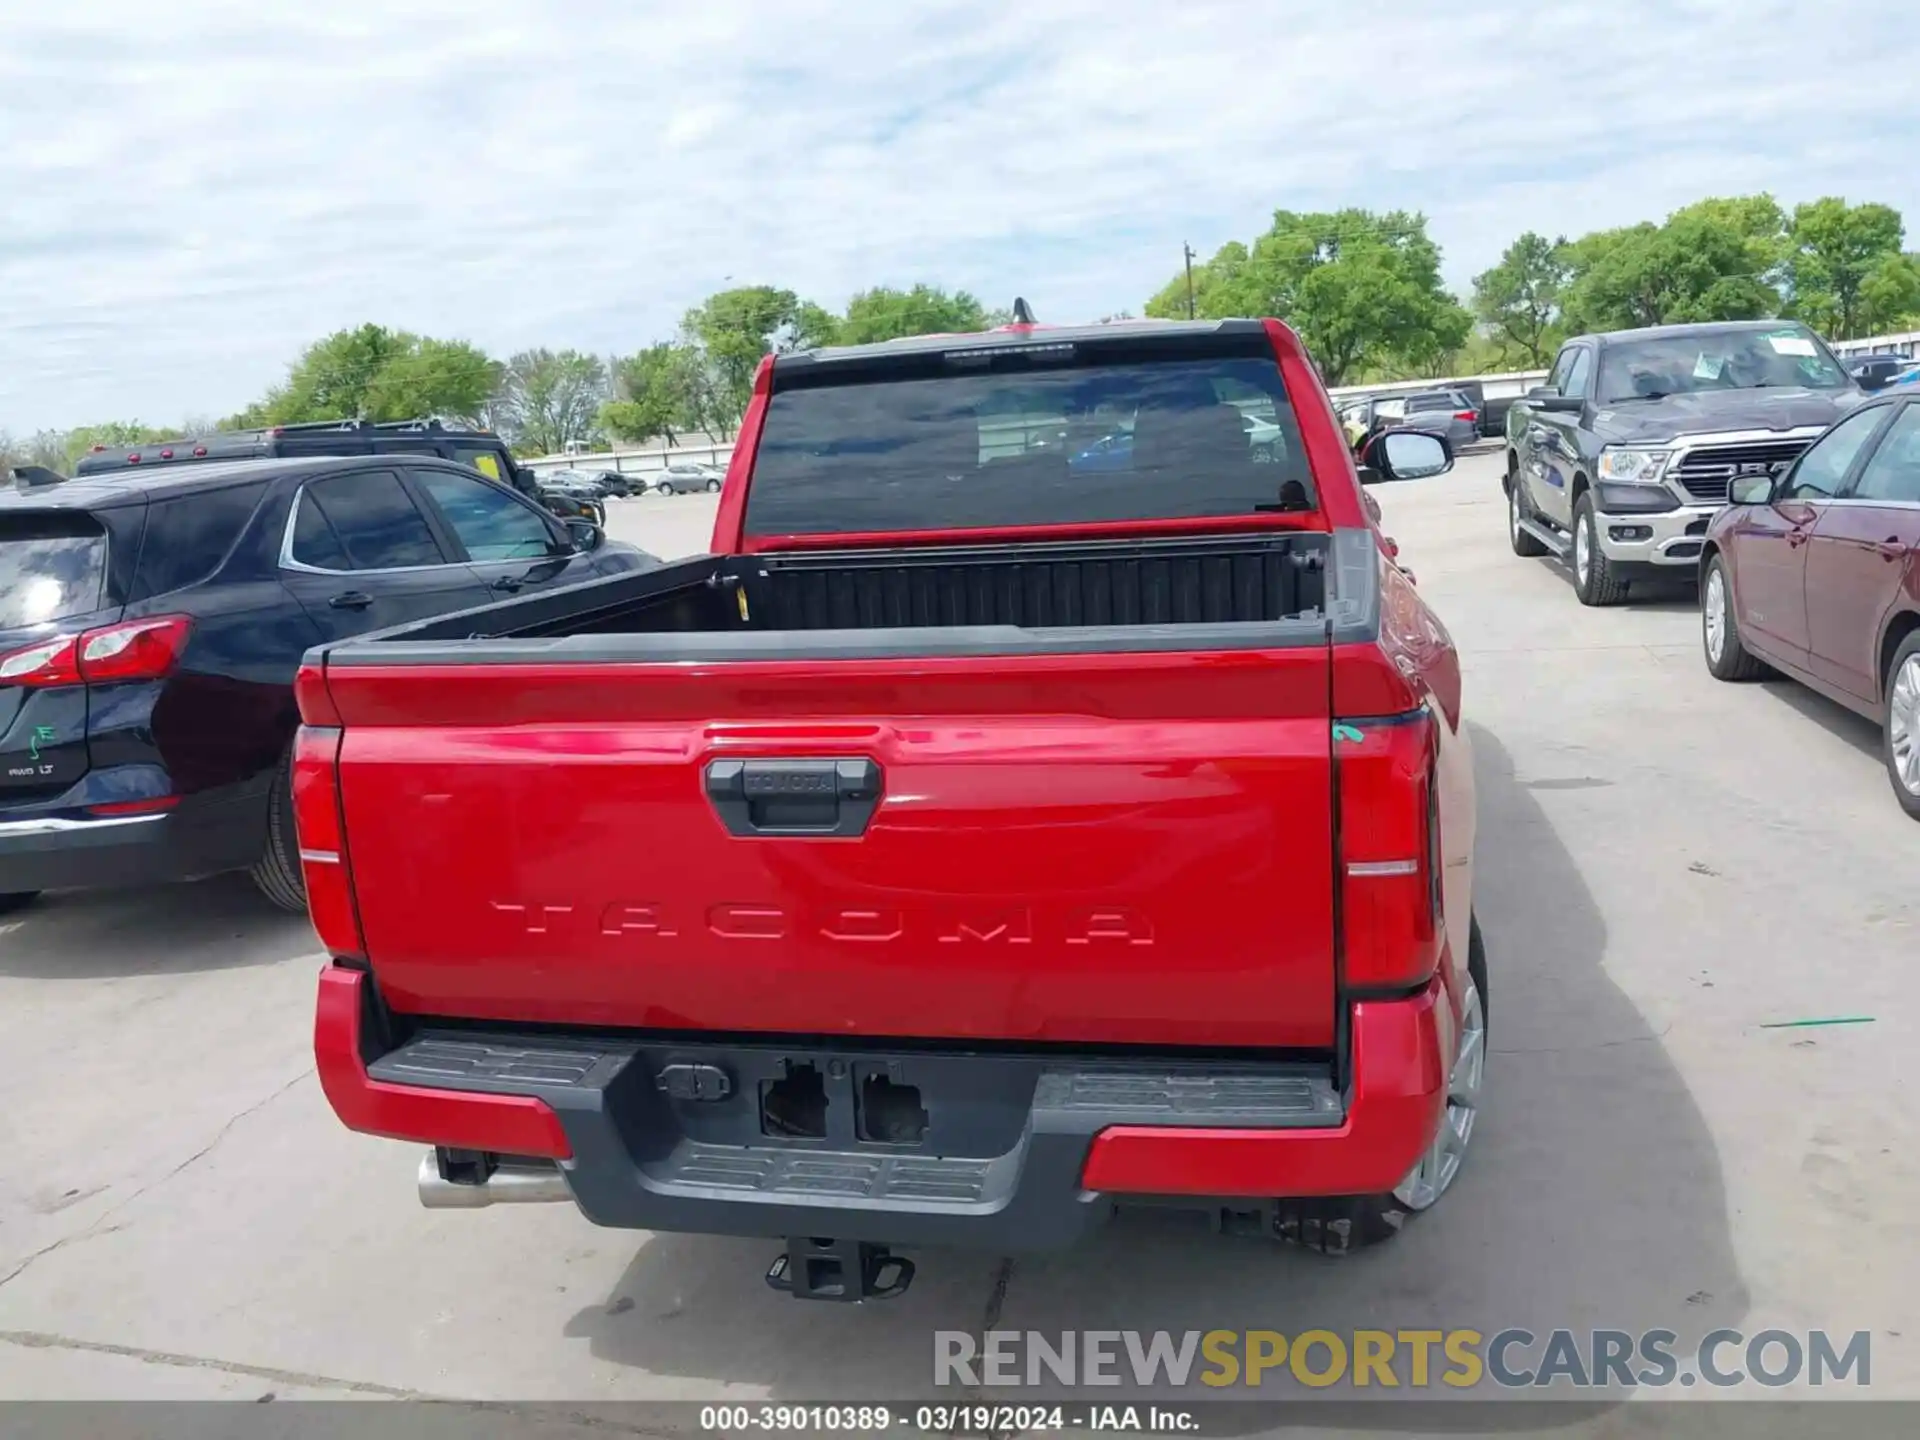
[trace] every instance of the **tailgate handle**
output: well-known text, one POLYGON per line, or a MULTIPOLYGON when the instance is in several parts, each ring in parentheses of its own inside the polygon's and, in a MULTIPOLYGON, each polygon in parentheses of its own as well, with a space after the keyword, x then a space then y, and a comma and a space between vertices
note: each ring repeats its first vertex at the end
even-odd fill
POLYGON ((708 797, 729 833, 742 837, 796 836, 851 837, 863 834, 877 808, 882 792, 881 766, 867 758, 795 758, 791 759, 715 759, 707 765, 704 778, 708 797))

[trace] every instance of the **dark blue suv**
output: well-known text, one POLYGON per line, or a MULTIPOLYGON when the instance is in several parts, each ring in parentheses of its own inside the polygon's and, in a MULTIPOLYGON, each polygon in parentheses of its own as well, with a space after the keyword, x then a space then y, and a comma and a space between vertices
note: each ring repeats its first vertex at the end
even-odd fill
POLYGON ((248 868, 265 894, 288 910, 305 906, 291 817, 287 758, 297 719, 291 684, 303 652, 321 642, 658 563, 581 519, 562 521, 513 489, 459 463, 425 456, 363 455, 199 463, 0 488, 0 913, 21 907, 43 889, 141 884, 248 868))

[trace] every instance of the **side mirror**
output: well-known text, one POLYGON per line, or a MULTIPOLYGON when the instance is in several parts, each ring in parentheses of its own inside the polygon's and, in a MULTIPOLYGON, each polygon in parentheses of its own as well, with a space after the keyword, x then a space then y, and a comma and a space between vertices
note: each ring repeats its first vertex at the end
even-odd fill
POLYGON ((598 550, 605 542, 606 536, 602 528, 593 521, 576 517, 566 519, 564 523, 574 543, 574 550, 579 553, 591 553, 598 550))
POLYGON ((1525 400, 1530 403, 1539 403, 1558 396, 1558 391, 1548 386, 1536 386, 1526 391, 1525 400))
POLYGON ((1562 395, 1555 393, 1548 393, 1537 402, 1538 408, 1546 413, 1576 413, 1584 408, 1585 402, 1583 397, 1562 395))
POLYGON ((1431 478, 1453 469, 1453 455, 1444 436, 1424 431, 1397 428, 1381 433, 1368 448, 1365 457, 1368 466, 1383 479, 1394 480, 1431 478))
POLYGON ((1770 475, 1751 475, 1737 478, 1732 481, 1729 488, 1729 503, 1741 505, 1759 505, 1771 503, 1775 483, 1770 475))

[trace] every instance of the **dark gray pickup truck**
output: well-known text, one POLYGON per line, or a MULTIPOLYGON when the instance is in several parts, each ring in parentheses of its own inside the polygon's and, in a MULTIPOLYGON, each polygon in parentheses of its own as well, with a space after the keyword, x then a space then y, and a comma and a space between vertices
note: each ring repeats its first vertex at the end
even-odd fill
POLYGON ((1583 605, 1618 603, 1638 581, 1693 576, 1708 522, 1725 503, 1735 477, 1782 471, 1833 421, 1865 396, 1817 335, 1793 321, 1754 321, 1664 327, 1576 337, 1562 346, 1547 382, 1513 405, 1506 420, 1506 487, 1511 548, 1521 556, 1556 555, 1569 562, 1583 605))

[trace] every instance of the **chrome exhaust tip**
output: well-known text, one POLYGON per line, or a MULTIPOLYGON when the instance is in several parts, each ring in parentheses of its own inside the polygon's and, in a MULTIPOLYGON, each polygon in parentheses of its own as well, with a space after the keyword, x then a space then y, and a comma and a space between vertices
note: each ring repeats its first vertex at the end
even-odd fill
POLYGON ((553 1203, 570 1201, 573 1196, 557 1164, 516 1160, 498 1162, 485 1180, 470 1183, 451 1181, 444 1175, 438 1151, 430 1150, 423 1156, 418 1175, 418 1194, 423 1207, 434 1209, 469 1209, 501 1204, 553 1203))

